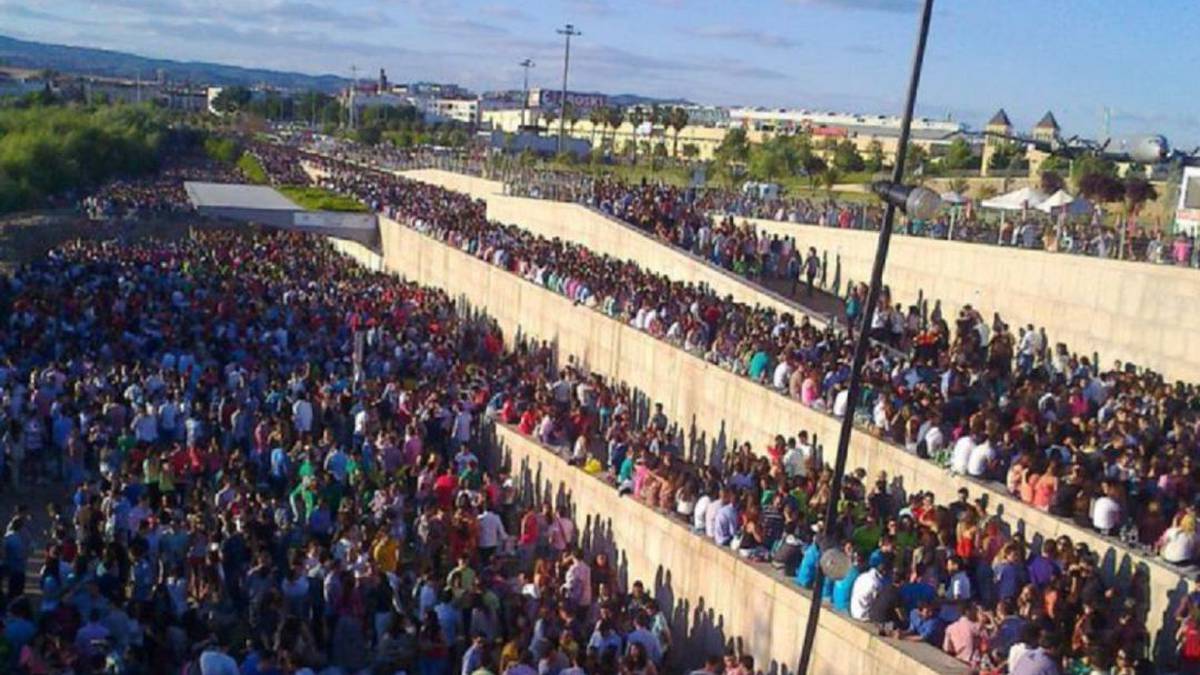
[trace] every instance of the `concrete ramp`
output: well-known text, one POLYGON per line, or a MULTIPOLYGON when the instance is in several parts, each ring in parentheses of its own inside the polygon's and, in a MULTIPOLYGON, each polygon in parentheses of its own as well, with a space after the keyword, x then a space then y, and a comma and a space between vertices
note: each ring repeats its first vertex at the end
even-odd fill
POLYGON ((350 213, 306 210, 273 188, 259 185, 198 182, 184 182, 185 191, 198 212, 204 215, 354 241, 372 248, 379 248, 379 220, 374 213, 350 213))

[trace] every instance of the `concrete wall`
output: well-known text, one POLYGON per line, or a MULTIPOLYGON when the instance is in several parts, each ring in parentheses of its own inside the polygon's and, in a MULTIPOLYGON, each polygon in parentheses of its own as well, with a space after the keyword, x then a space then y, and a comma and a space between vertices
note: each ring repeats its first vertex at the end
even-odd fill
MULTIPOLYGON (((1013 326, 1029 323, 1044 327, 1052 342, 1065 342, 1069 348, 1083 354, 1098 353, 1104 367, 1117 359, 1152 368, 1170 377, 1200 382, 1200 341, 1192 338, 1200 326, 1200 314, 1187 310, 1200 294, 1200 271, 1145 264, 896 235, 891 242, 885 277, 897 301, 911 305, 922 291, 926 299, 942 301, 944 310, 955 311, 963 304, 972 304, 987 316, 996 311, 1013 326)), ((799 245, 828 251, 830 262, 840 255, 844 280, 868 281, 877 233, 842 230, 751 218, 756 226, 769 232, 796 237, 799 245)))
MULTIPOLYGON (((630 498, 621 498, 610 485, 568 464, 552 452, 509 427, 496 427, 496 449, 509 465, 525 500, 553 499, 572 506, 585 550, 609 552, 626 585, 640 579, 671 621, 677 659, 666 672, 682 672, 702 664, 703 656, 720 653, 733 640, 743 641, 744 650, 754 656, 757 667, 768 673, 795 673, 799 660, 810 597, 789 579, 765 565, 755 565, 697 535, 684 524, 630 498)), ((914 675, 967 672, 965 665, 930 645, 881 638, 868 626, 826 608, 819 622, 811 673, 865 675, 905 672, 914 675)))
MULTIPOLYGON (((646 334, 412 230, 386 218, 380 218, 385 267, 421 283, 434 286, 494 316, 508 337, 523 335, 553 342, 563 362, 570 357, 608 378, 628 383, 651 401, 663 403, 666 414, 684 427, 692 447, 704 448, 703 460, 717 457, 731 444, 745 439, 761 449, 777 434, 808 430, 832 445, 840 422, 783 395, 731 373, 646 334)), ((1001 512, 1008 523, 1032 537, 1066 535, 1102 553, 1107 574, 1124 580, 1136 567, 1147 570, 1151 587, 1146 594, 1152 601, 1149 618, 1152 631, 1162 626, 1171 606, 1180 599, 1186 587, 1178 570, 1153 559, 1130 553, 1097 534, 1033 508, 1005 494, 1003 487, 949 474, 932 464, 862 431, 854 431, 849 456, 849 467, 862 467, 872 475, 882 471, 907 490, 931 490, 942 501, 954 500, 958 487, 968 486, 973 494, 988 493, 993 512, 1001 512)), ((1173 628, 1168 619, 1165 628, 1173 636, 1173 628)))
POLYGON ((464 193, 487 202, 487 218, 506 224, 515 224, 528 231, 546 238, 559 238, 585 247, 594 252, 618 258, 635 260, 640 266, 676 280, 705 284, 721 296, 730 295, 740 302, 771 307, 777 311, 797 315, 804 309, 779 295, 750 284, 736 275, 706 263, 702 259, 669 245, 625 223, 600 212, 578 204, 503 195, 502 183, 439 170, 421 170, 401 173, 406 177, 464 193))
MULTIPOLYGON (((1170 377, 1200 382, 1200 340, 1190 339, 1200 327, 1200 314, 1185 310, 1200 293, 1200 273, 1196 270, 981 245, 898 236, 891 243, 885 279, 898 303, 913 304, 921 293, 929 301, 941 300, 946 312, 954 312, 964 304, 972 304, 987 316, 996 311, 1013 326, 1030 323, 1045 328, 1052 342, 1064 342, 1073 350, 1083 354, 1099 353, 1102 366, 1120 360, 1155 369, 1170 377)), ((681 280, 708 281, 716 270, 697 270, 677 257, 689 257, 677 251, 652 250, 601 222, 605 217, 578 205, 502 196, 502 184, 446 171, 406 172, 412 178, 441 185, 488 201, 490 218, 519 225, 544 236, 560 236, 602 253, 635 259, 642 265, 681 280)), ((829 253, 830 262, 841 256, 842 279, 869 280, 877 233, 835 229, 750 218, 758 229, 795 238, 802 249, 811 246, 829 253)), ((768 296, 733 277, 731 289, 713 284, 721 292, 733 292, 739 301, 785 303, 782 298, 768 296)))

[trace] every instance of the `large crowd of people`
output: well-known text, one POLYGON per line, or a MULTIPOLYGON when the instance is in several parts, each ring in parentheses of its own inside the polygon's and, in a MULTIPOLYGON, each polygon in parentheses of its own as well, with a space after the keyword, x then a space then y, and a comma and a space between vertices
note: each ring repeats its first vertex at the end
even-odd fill
POLYGON ((163 165, 157 173, 138 178, 119 178, 105 183, 81 199, 77 207, 89 219, 95 221, 118 221, 187 215, 192 213, 194 209, 184 189, 184 181, 238 182, 240 176, 232 167, 213 160, 192 156, 166 157, 163 165))
MULTIPOLYGON (((341 672, 654 673, 675 665, 666 619, 638 585, 623 586, 606 555, 582 554, 568 513, 517 504, 510 478, 482 464, 478 428, 482 419, 512 424, 634 498, 689 520, 700 534, 812 584, 819 532, 844 546, 853 563, 849 576, 819 589, 835 608, 896 638, 926 641, 977 669, 998 672, 1144 672, 1150 656, 1190 668, 1200 664, 1200 595, 1176 603, 1179 632, 1149 644, 1145 570, 1117 586, 1101 578, 1097 553, 1064 537, 1042 541, 1017 532, 985 498, 938 505, 928 493, 907 494, 886 476, 853 472, 841 495, 830 495, 830 474, 805 432, 727 451, 719 461, 699 462, 660 410, 639 418, 625 387, 552 361, 550 349, 533 345, 507 352, 493 324, 460 316, 446 295, 353 268, 324 245, 303 236, 202 232, 182 243, 71 244, 0 284, 0 455, 14 490, 33 482, 65 482, 72 497, 52 510, 37 599, 23 593, 33 519, 23 506, 9 523, 4 549, 6 613, 0 657, 30 672, 188 669, 257 673, 341 668, 341 672), (831 498, 841 504, 836 523, 820 522, 831 498)), ((923 325, 882 299, 863 400, 851 408, 845 392, 850 342, 836 330, 740 303, 573 245, 487 221, 484 205, 458 193, 279 147, 271 171, 281 176, 306 159, 326 170, 325 186, 353 195, 398 221, 825 412, 854 415, 863 427, 957 473, 1004 484, 1015 498, 1181 564, 1195 559, 1197 399, 1192 385, 1169 385, 1153 373, 1101 368, 1028 326, 1017 331, 970 308, 923 325)), ((664 197, 648 191, 644 201, 611 196, 601 202, 651 223, 664 197)), ((731 653, 723 660, 726 673, 754 673, 748 655, 731 653)), ((851 324, 865 294, 856 287, 847 308, 851 324)))
MULTIPOLYGON (((1004 484, 1014 497, 1087 527, 1123 537, 1128 544, 1159 551, 1167 562, 1185 564, 1197 557, 1194 526, 1197 477, 1191 461, 1197 444, 1197 401, 1195 385, 1167 382, 1156 373, 1115 366, 1106 369, 1028 326, 1015 329, 968 306, 952 317, 935 314, 925 326, 893 304, 885 292, 870 330, 878 342, 867 361, 865 394, 852 412, 868 430, 963 475, 1004 484)), ((330 185, 356 194, 413 227, 601 311, 837 417, 847 413, 846 386, 851 344, 845 336, 802 319, 739 303, 564 242, 537 237, 515 227, 486 222, 483 207, 464 196, 390 176, 351 169, 332 176, 330 185)), ((866 295, 860 286, 851 291, 847 312, 852 326, 866 295)))
POLYGON ((568 511, 518 502, 511 479, 481 461, 479 425, 487 407, 502 398, 508 411, 561 382, 547 345, 508 350, 488 319, 461 317, 446 294, 359 269, 314 238, 293 234, 256 235, 200 230, 187 240, 127 245, 78 243, 60 249, 0 284, 3 309, 0 425, 7 498, 19 502, 29 485, 62 484, 70 490, 66 501, 50 503, 46 533, 31 531, 38 519, 27 504, 17 505, 4 535, 1 670, 7 672, 222 673, 656 673, 672 656, 669 623, 640 581, 626 586, 603 551, 585 558, 568 511), (24 592, 35 541, 44 554, 34 596, 24 592))
MULTIPOLYGON (((579 405, 533 411, 500 410, 501 418, 594 471, 608 469, 617 486, 652 504, 684 515, 705 514, 695 525, 721 545, 731 545, 747 555, 796 566, 798 581, 810 583, 818 551, 807 534, 814 527, 835 532, 860 571, 823 589, 837 607, 860 619, 871 617, 898 636, 930 641, 976 667, 1032 672, 1017 664, 1024 652, 1074 668, 1106 663, 1133 673, 1150 651, 1144 620, 1148 600, 1144 575, 1119 588, 1106 585, 1099 576, 1097 553, 1064 537, 1037 543, 1011 533, 983 499, 937 506, 928 494, 903 495, 883 476, 870 480, 860 472, 842 494, 844 518, 829 529, 817 520, 829 498, 828 474, 811 465, 812 450, 803 437, 779 438, 763 452, 740 448, 720 464, 690 465, 675 452, 682 440, 665 432, 665 420, 640 432, 621 426, 580 431, 569 413, 579 405), (598 460, 587 448, 603 445, 598 460)), ((1195 544, 1191 498, 1168 505, 1169 496, 1156 490, 1162 470, 1117 475, 1117 466, 1129 463, 1128 426, 1114 423, 1117 415, 1131 420, 1132 404, 1153 388, 1153 375, 1103 373, 1061 349, 1049 354, 1041 333, 1023 330, 1018 344, 1002 323, 993 327, 998 337, 982 340, 979 332, 993 328, 970 308, 959 316, 954 337, 944 321, 914 337, 906 360, 890 363, 884 351, 872 356, 871 392, 858 412, 867 426, 966 475, 1008 481, 1015 496, 1086 526, 1116 533, 1127 522, 1139 527, 1125 532, 1131 541, 1160 542, 1168 559, 1195 544), (1075 439, 1088 413, 1084 391, 1103 394, 1108 448, 1091 439, 1086 449, 1075 439), (1143 485, 1151 507, 1143 509, 1122 490, 1143 485), (902 417, 901 404, 926 416, 915 419, 902 417), (1072 479, 1057 482, 1063 467, 1071 467, 1072 479)), ((718 337, 743 325, 764 333, 728 365, 820 408, 843 414, 846 406, 836 375, 844 373, 849 354, 834 334, 811 327, 792 335, 788 320, 763 316, 764 327, 742 319, 741 307, 689 288, 570 246, 482 220, 482 209, 468 198, 433 187, 358 170, 334 171, 328 184, 360 195, 409 226, 704 355, 709 331, 718 337), (771 335, 786 335, 782 359, 767 346, 771 335)), ((1189 610, 1181 610, 1181 642, 1197 625, 1189 610)), ((1095 424, 1091 434, 1106 434, 1105 425, 1095 424)), ((1189 422, 1173 426, 1190 435, 1189 422)), ((568 400, 576 386, 562 388, 568 400)))

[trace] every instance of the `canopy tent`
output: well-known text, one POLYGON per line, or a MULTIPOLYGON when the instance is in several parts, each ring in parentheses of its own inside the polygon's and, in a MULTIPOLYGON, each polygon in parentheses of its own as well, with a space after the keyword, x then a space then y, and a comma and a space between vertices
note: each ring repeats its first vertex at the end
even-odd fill
POLYGON ((1009 193, 982 201, 981 207, 986 208, 1010 211, 1016 211, 1036 207, 1047 199, 1046 195, 1039 190, 1029 187, 1024 187, 1009 193))
POLYGON ((960 205, 969 201, 967 197, 957 192, 951 191, 941 193, 940 197, 943 203, 949 205, 960 205))
POLYGON ((1086 215, 1092 212, 1093 206, 1090 201, 1082 197, 1075 197, 1061 189, 1038 205, 1037 209, 1046 213, 1057 213, 1064 210, 1067 215, 1086 215))

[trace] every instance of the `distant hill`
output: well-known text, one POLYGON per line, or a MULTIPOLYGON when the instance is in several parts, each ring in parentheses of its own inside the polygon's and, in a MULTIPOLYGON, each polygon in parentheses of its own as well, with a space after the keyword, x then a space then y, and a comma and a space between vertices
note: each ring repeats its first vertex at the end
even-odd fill
POLYGON ((220 85, 246 85, 265 84, 276 87, 294 89, 314 89, 331 92, 345 86, 350 80, 334 75, 313 75, 202 62, 188 62, 151 58, 117 51, 26 41, 0 35, 0 64, 19 68, 50 69, 65 73, 127 78, 141 77, 147 80, 154 79, 158 70, 162 70, 168 80, 220 85))

